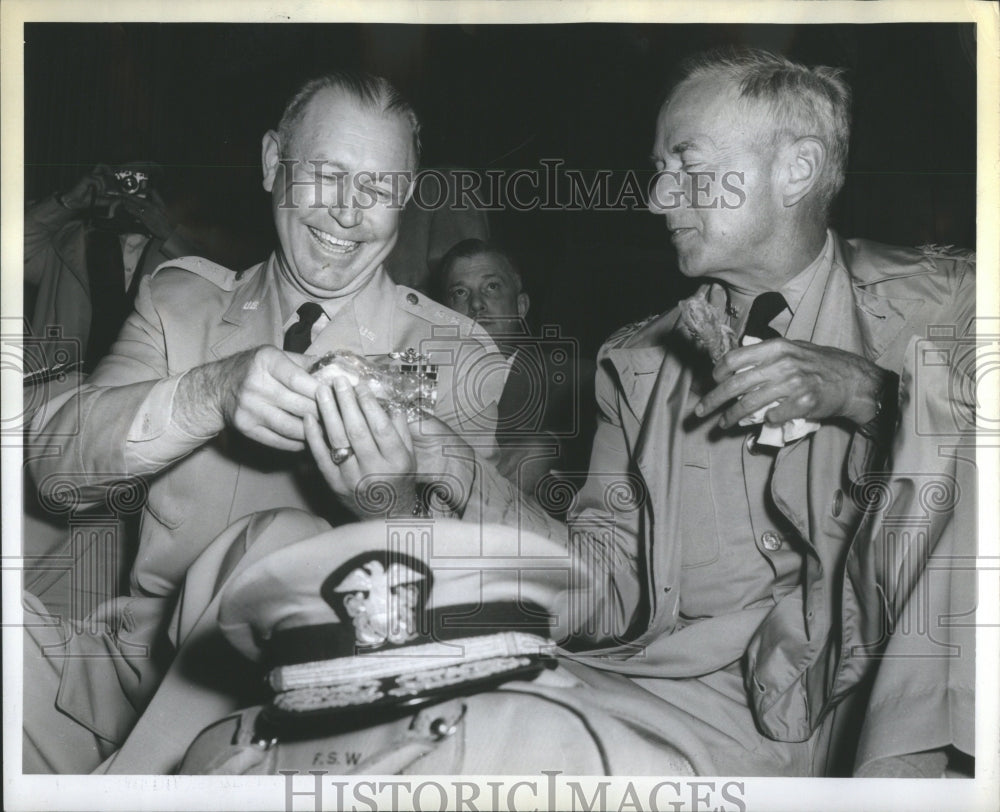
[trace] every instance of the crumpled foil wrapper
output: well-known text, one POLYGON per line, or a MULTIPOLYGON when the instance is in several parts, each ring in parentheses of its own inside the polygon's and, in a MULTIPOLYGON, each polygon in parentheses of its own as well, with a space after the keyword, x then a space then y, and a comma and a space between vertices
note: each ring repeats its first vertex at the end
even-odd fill
POLYGON ((737 336, 726 322, 725 313, 707 300, 707 289, 680 301, 681 322, 687 334, 693 338, 696 344, 708 352, 714 365, 717 364, 725 354, 737 346, 737 336))
POLYGON ((423 414, 432 414, 436 400, 437 388, 436 374, 427 372, 421 365, 400 363, 399 359, 389 358, 384 362, 374 362, 345 349, 326 353, 307 370, 320 382, 331 385, 337 377, 346 377, 353 387, 364 381, 377 400, 390 415, 404 413, 408 422, 414 422, 423 414))

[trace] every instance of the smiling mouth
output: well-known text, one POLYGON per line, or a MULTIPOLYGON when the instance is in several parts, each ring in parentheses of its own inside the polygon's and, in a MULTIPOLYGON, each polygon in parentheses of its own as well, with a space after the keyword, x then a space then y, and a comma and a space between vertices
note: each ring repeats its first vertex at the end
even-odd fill
POLYGON ((338 238, 307 225, 307 227, 310 233, 316 242, 326 251, 338 254, 349 254, 358 249, 361 243, 357 241, 346 240, 338 238))

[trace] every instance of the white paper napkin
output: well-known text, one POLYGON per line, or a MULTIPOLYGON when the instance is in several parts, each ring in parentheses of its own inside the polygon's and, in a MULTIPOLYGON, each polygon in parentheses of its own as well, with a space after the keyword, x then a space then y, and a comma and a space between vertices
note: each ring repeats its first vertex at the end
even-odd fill
MULTIPOLYGON (((755 442, 766 445, 779 448, 818 430, 821 424, 802 418, 794 418, 779 426, 763 425, 755 442)), ((763 423, 765 414, 772 408, 778 405, 776 401, 759 409, 752 414, 745 417, 738 422, 741 427, 763 423)), ((743 336, 742 346, 750 346, 761 342, 761 339, 754 336, 743 336)))

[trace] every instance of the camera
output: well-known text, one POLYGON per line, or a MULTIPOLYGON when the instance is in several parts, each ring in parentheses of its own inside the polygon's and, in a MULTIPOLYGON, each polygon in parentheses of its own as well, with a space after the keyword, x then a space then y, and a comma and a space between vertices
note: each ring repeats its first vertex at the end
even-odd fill
MULTIPOLYGON (((33 336, 26 324, 8 326, 6 318, 2 338, 5 373, 20 372, 23 398, 20 410, 7 410, 10 404, 6 402, 0 429, 0 435, 20 435, 37 414, 48 409, 50 399, 77 383, 83 355, 80 340, 73 336, 64 336, 60 325, 48 326, 44 336, 33 336)), ((75 435, 78 428, 71 428, 68 434, 75 435)), ((77 414, 76 425, 80 421, 77 414)))
POLYGON ((147 192, 149 185, 149 175, 143 171, 132 169, 116 169, 113 174, 119 192, 126 195, 135 196, 142 196, 147 192))
POLYGON ((925 337, 918 339, 913 346, 914 373, 910 393, 914 406, 916 434, 927 437, 968 437, 980 433, 996 434, 1000 429, 995 418, 981 408, 981 393, 988 391, 998 369, 997 360, 1000 355, 1000 320, 993 318, 975 318, 966 329, 951 324, 929 326, 925 337))

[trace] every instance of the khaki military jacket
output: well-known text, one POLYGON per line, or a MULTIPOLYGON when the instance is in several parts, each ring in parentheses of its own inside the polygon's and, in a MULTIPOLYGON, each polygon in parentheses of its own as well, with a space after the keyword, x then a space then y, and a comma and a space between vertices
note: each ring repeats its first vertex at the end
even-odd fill
MULTIPOLYGON (((619 332, 601 349, 596 387, 601 414, 588 479, 571 519, 577 538, 593 540, 613 577, 602 613, 618 633, 618 640, 587 659, 593 665, 647 678, 700 676, 743 660, 748 702, 762 731, 772 738, 788 742, 807 740, 835 701, 847 694, 877 662, 871 655, 885 645, 885 611, 901 605, 911 587, 878 551, 873 537, 885 519, 873 511, 862 487, 876 457, 876 445, 840 421, 826 421, 817 432, 779 450, 769 484, 774 501, 805 543, 805 565, 799 588, 779 598, 773 607, 683 624, 678 616, 682 539, 678 537, 679 516, 691 504, 684 499, 682 432, 676 430, 680 417, 691 411, 691 369, 680 360, 674 329, 679 315, 676 308, 662 316, 619 332), (614 503, 615 479, 634 493, 626 511, 614 503)), ((850 351, 900 375, 900 404, 926 397, 921 378, 919 343, 935 325, 946 324, 961 334, 976 312, 973 264, 968 256, 944 249, 905 249, 834 237, 835 254, 813 331, 800 335, 791 327, 786 337, 850 351)), ((902 425, 893 439, 896 457, 906 468, 881 477, 907 501, 916 500, 906 482, 910 471, 939 471, 943 465, 928 434, 902 425)), ((962 387, 936 395, 940 407, 926 415, 933 422, 948 423, 947 399, 964 397, 962 387)), ((931 529, 931 549, 947 523, 948 512, 938 511, 931 529)))
MULTIPOLYGON (((293 454, 265 448, 228 429, 214 437, 189 437, 170 421, 171 401, 178 379, 190 368, 266 344, 282 346, 283 328, 274 258, 238 274, 202 258, 189 257, 163 264, 140 287, 134 309, 112 349, 80 388, 51 400, 36 415, 32 433, 33 473, 42 494, 64 483, 82 503, 104 497, 106 485, 126 478, 138 483, 143 504, 139 548, 131 579, 133 595, 170 595, 180 583, 187 568, 215 536, 243 515, 275 507, 299 507, 339 522, 349 519, 338 508, 306 452, 293 454)), ((503 375, 472 376, 468 371, 480 364, 505 363, 488 338, 473 322, 405 287, 395 285, 381 269, 318 336, 309 351, 310 355, 343 348, 368 357, 412 348, 429 355, 438 366, 438 398, 434 412, 471 443, 485 461, 495 455, 494 428, 503 375)))

